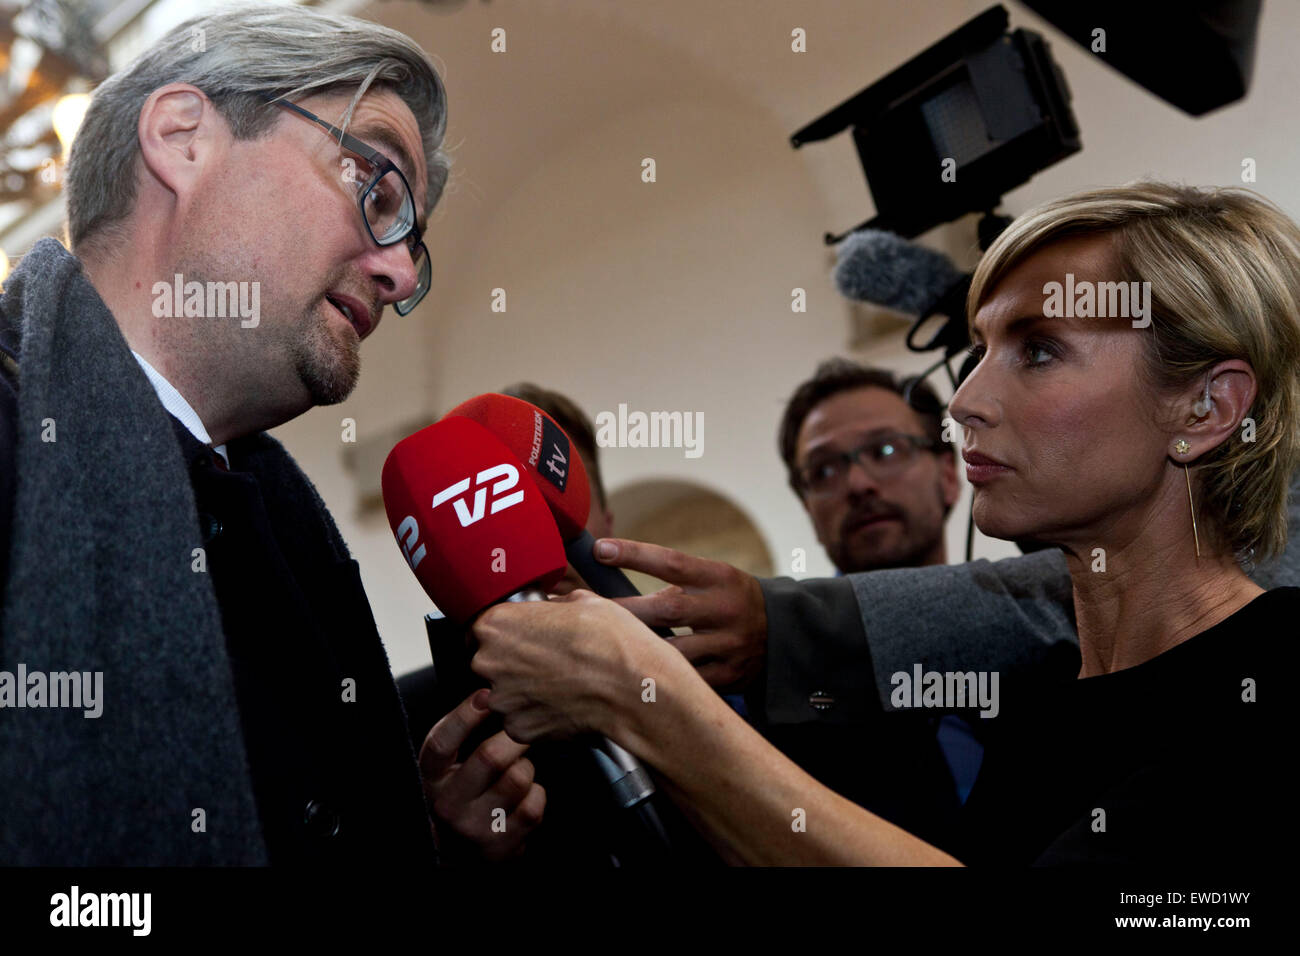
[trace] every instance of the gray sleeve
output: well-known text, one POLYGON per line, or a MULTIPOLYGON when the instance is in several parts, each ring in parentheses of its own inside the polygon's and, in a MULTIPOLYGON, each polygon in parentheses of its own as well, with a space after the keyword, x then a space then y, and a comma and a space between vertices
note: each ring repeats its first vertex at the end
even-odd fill
POLYGON ((998 671, 1004 680, 1042 667, 1066 645, 1077 647, 1071 582, 1062 551, 1053 548, 1014 558, 919 569, 896 569, 850 576, 871 646, 874 682, 884 708, 890 709, 891 675, 920 663, 925 671, 998 671))
POLYGON ((857 723, 889 707, 890 675, 920 662, 928 670, 995 670, 1010 674, 1039 667, 1053 652, 1076 646, 1071 585, 1061 552, 1054 549, 996 562, 981 560, 966 564, 877 571, 840 578, 798 581, 787 578, 760 581, 768 618, 767 664, 758 688, 746 697, 752 715, 766 723, 857 723))
MULTIPOLYGON (((1015 558, 922 568, 885 570, 839 578, 798 581, 787 578, 761 580, 768 620, 768 652, 764 673, 746 695, 751 714, 758 723, 857 723, 890 707, 891 675, 920 663, 926 671, 996 670, 1010 676, 1056 665, 1070 647, 1077 647, 1070 580, 1061 551, 1051 549, 1015 558)), ((1300 586, 1300 474, 1297 470, 1290 488, 1287 548, 1281 557, 1247 571, 1260 587, 1300 586)))

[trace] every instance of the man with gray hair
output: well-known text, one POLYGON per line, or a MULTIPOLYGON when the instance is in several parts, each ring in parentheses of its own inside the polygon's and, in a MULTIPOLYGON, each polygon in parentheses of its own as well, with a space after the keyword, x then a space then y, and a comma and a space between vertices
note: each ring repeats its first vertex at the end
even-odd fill
POLYGON ((430 732, 421 755, 424 794, 398 696, 354 560, 310 481, 265 430, 349 396, 359 375, 359 348, 389 306, 406 315, 428 290, 430 267, 421 233, 447 179, 445 90, 427 54, 405 35, 369 22, 295 6, 226 11, 185 23, 97 90, 72 149, 66 183, 71 254, 51 238, 37 243, 6 283, 0 311, 0 538, 9 543, 0 565, 0 671, 33 675, 67 670, 103 674, 101 715, 48 707, 35 684, 0 691, 0 860, 7 864, 74 865, 432 863, 437 858, 426 798, 444 831, 457 831, 489 858, 515 855, 541 816, 545 797, 520 746, 499 733, 457 765, 456 748, 488 712, 468 700, 430 732), (497 808, 509 813, 505 833, 492 832, 497 808))

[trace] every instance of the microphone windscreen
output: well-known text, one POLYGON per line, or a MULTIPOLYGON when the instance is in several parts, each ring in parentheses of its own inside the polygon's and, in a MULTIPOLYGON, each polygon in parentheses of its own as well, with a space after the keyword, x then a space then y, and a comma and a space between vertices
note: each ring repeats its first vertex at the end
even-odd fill
POLYGON ((495 435, 524 464, 549 505, 563 541, 569 542, 583 533, 588 519, 590 506, 590 488, 582 459, 566 434, 552 418, 531 403, 504 394, 488 393, 470 399, 451 409, 444 418, 459 416, 473 420, 495 435))
POLYGON ((400 441, 389 454, 382 469, 382 493, 390 526, 409 565, 431 599, 448 618, 465 623, 485 607, 527 587, 549 588, 561 578, 566 562, 562 541, 548 505, 512 451, 481 426, 468 419, 455 416, 429 426, 400 441))
POLYGON ((837 247, 838 261, 833 274, 837 288, 846 298, 873 303, 914 316, 926 316, 963 275, 946 255, 882 230, 864 229, 850 234, 837 247))

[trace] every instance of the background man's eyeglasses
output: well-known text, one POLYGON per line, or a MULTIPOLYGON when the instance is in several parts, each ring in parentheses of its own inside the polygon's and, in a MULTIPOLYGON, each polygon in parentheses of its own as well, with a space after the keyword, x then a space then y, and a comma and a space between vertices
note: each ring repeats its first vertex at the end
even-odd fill
POLYGON ((922 450, 938 451, 942 444, 926 437, 900 433, 885 433, 874 437, 869 441, 850 451, 816 454, 798 473, 801 487, 811 495, 827 495, 842 490, 847 481, 850 468, 855 461, 869 474, 881 481, 894 477, 903 471, 914 461, 922 450))
POLYGON ((268 94, 261 94, 264 100, 296 112, 325 129, 341 146, 361 159, 366 167, 358 169, 356 178, 358 205, 370 236, 381 247, 405 241, 415 266, 417 285, 413 294, 393 305, 399 315, 409 314, 427 293, 431 279, 431 261, 419 228, 413 194, 405 177, 397 166, 383 154, 298 105, 268 94))

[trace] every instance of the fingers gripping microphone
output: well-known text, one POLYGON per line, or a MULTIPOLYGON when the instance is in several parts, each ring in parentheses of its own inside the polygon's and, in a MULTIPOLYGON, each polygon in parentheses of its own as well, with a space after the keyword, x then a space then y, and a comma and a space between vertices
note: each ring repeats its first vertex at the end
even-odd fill
MULTIPOLYGON (((581 457, 559 425, 536 406, 517 398, 489 392, 468 400, 449 411, 446 417, 461 416, 479 423, 511 449, 532 476, 550 508, 563 541, 568 561, 596 594, 609 598, 638 596, 639 592, 620 569, 602 564, 593 557, 594 540, 586 528, 590 506, 590 487, 581 457)), ((671 629, 655 628, 660 637, 673 637, 671 629)))
MULTIPOLYGON (((501 601, 546 600, 545 590, 562 577, 566 560, 554 517, 535 484, 512 451, 479 424, 464 417, 448 417, 400 441, 389 454, 382 471, 382 492, 390 525, 408 563, 428 595, 446 616, 467 625, 484 608, 501 601)), ((591 748, 621 807, 638 807, 656 792, 652 780, 635 758, 613 742, 602 738, 591 748)))

